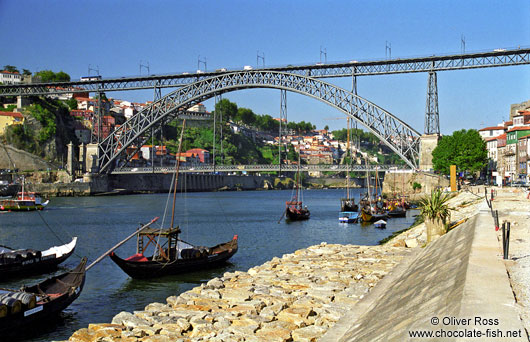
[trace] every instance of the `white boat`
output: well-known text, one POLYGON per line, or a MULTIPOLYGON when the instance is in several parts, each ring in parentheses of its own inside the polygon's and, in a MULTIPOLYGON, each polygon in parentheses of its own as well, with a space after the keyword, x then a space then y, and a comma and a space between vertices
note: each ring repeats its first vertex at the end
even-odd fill
POLYGON ((387 222, 383 220, 379 220, 375 222, 374 223, 375 227, 380 228, 386 228, 386 226, 387 222))
POLYGON ((358 212, 346 211, 342 211, 344 212, 339 212, 339 222, 342 223, 357 223, 359 217, 359 213, 358 212))

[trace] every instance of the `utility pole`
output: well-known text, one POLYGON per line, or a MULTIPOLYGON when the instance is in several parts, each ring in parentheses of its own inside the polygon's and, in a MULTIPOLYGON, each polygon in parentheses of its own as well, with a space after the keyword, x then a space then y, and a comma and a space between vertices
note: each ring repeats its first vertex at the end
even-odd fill
POLYGON ((206 72, 207 70, 207 66, 206 57, 204 57, 204 60, 201 60, 200 58, 200 54, 198 57, 198 61, 197 66, 198 64, 197 71, 200 71, 201 70, 200 67, 201 64, 204 65, 204 70, 202 71, 206 72))
POLYGON ((148 60, 146 63, 148 64, 143 64, 141 60, 140 59, 139 68, 139 72, 141 76, 142 72, 142 68, 144 68, 147 70, 147 74, 149 77, 150 73, 150 69, 148 60))
POLYGON ((265 55, 263 51, 261 55, 260 54, 258 49, 257 54, 256 63, 256 67, 259 68, 259 62, 261 59, 262 63, 262 66, 265 67, 265 55))
POLYGON ((325 47, 323 50, 321 45, 320 48, 320 63, 322 63, 322 57, 324 54, 324 63, 327 63, 327 51, 325 47))
POLYGON ((385 41, 386 46, 385 47, 385 57, 389 59, 391 59, 391 43, 387 41, 385 41))

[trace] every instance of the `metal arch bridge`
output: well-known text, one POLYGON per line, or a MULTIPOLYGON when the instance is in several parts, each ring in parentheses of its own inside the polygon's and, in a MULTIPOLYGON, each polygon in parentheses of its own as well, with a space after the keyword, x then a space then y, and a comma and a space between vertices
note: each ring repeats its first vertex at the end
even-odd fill
MULTIPOLYGON (((440 56, 431 56, 369 61, 353 61, 338 63, 319 63, 311 65, 295 65, 258 69, 289 73, 316 78, 345 77, 375 75, 441 71, 510 66, 530 64, 530 48, 523 49, 497 50, 488 52, 470 53, 440 56)), ((189 73, 113 78, 90 81, 6 85, 0 86, 0 96, 35 95, 60 94, 82 92, 101 92, 129 90, 178 87, 204 79, 228 73, 239 70, 220 69, 214 72, 189 73)))
POLYGON ((249 70, 219 75, 201 80, 179 88, 149 105, 128 120, 103 140, 99 146, 98 163, 100 173, 110 173, 118 164, 120 155, 131 145, 141 146, 147 141, 148 137, 143 137, 143 133, 162 122, 174 119, 190 107, 207 99, 223 93, 244 89, 257 88, 275 88, 299 93, 319 100, 339 110, 355 119, 372 132, 395 152, 412 168, 417 168, 417 161, 419 157, 419 147, 420 134, 395 116, 365 99, 334 85, 314 78, 286 73, 264 70, 249 70))
MULTIPOLYGON (((201 173, 224 172, 254 172, 277 171, 298 171, 298 165, 270 165, 266 164, 262 165, 221 165, 203 164, 205 165, 183 166, 179 166, 179 172, 188 173, 201 173)), ((318 171, 345 172, 387 171, 399 171, 403 172, 411 170, 407 165, 349 165, 344 164, 336 165, 323 164, 319 165, 307 165, 301 164, 300 170, 306 172, 318 171)), ((156 166, 154 167, 126 167, 115 170, 112 174, 128 174, 151 173, 173 173, 175 169, 170 166, 156 166)))

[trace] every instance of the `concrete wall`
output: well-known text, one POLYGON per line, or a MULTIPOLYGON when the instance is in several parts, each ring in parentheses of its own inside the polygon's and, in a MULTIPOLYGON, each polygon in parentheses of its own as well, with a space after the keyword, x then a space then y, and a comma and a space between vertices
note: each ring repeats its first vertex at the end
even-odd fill
MULTIPOLYGON (((269 177, 261 176, 238 176, 218 175, 196 174, 188 174, 182 173, 179 178, 179 190, 194 191, 209 191, 222 189, 231 190, 235 189, 250 190, 264 188, 266 180, 272 181, 269 177)), ((129 191, 148 192, 164 192, 169 190, 171 185, 173 174, 154 174, 132 175, 120 175, 109 175, 109 189, 124 189, 129 191)))

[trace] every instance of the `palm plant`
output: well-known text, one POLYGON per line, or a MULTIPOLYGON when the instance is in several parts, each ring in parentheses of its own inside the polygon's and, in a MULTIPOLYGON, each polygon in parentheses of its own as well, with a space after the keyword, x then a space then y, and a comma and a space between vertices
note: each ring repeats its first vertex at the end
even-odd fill
POLYGON ((420 214, 423 218, 426 224, 427 230, 427 243, 446 233, 446 224, 450 217, 450 210, 447 203, 450 198, 448 195, 444 194, 439 190, 431 191, 431 195, 420 200, 420 214))

